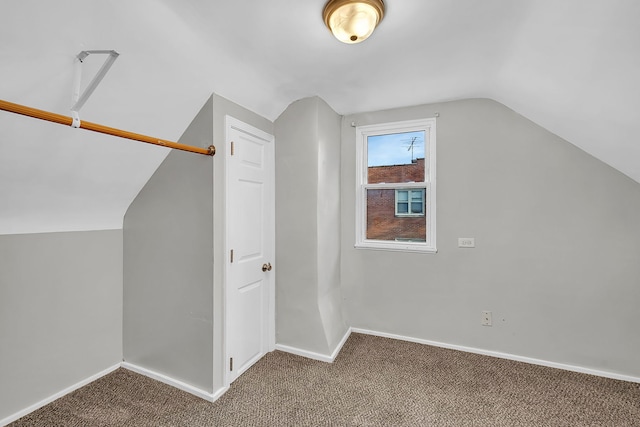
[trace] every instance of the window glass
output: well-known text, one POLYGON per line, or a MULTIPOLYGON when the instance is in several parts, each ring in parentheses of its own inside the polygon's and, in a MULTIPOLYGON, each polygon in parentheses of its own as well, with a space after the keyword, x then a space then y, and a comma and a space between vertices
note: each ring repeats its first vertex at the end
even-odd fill
POLYGON ((411 198, 411 214, 418 214, 422 215, 424 212, 424 190, 410 190, 411 198))
POLYGON ((424 182, 425 178, 425 131, 419 131, 367 136, 367 151, 368 183, 391 183, 424 182))
MULTIPOLYGON (((405 202, 397 201, 397 213, 394 204, 396 201, 396 190, 392 189, 367 189, 367 227, 366 237, 371 240, 413 242, 424 242, 426 239, 426 225, 424 214, 413 215, 409 214, 409 196, 407 191, 397 191, 399 197, 404 197, 405 202), (403 218, 398 216, 404 214, 403 218)), ((421 195, 422 190, 416 192, 421 195)), ((422 203, 420 202, 421 209, 422 211, 422 203)))

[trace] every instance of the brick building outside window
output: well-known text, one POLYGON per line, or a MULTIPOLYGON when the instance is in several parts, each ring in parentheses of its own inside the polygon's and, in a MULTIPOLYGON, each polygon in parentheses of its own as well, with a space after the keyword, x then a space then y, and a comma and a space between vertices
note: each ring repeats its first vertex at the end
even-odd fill
MULTIPOLYGON (((424 189, 367 189, 367 239, 393 241, 426 241, 425 203, 425 194, 424 189)), ((425 158, 418 158, 409 164, 374 166, 368 167, 368 184, 388 183, 425 182, 425 158)))

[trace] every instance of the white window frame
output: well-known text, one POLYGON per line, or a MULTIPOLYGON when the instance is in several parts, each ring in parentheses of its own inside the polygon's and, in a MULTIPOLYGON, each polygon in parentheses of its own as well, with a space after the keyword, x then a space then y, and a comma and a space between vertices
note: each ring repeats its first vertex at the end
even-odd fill
POLYGON ((395 217, 421 217, 425 216, 425 192, 423 189, 399 188, 395 188, 395 217), (412 201, 411 194, 415 192, 420 192, 421 196, 422 210, 420 213, 412 213, 412 201), (407 191, 407 205, 408 210, 407 213, 400 213, 398 210, 398 192, 402 192, 407 191))
POLYGON ((356 237, 355 248, 410 252, 436 253, 436 118, 426 118, 424 119, 394 122, 370 125, 356 126, 356 237), (366 239, 367 217, 367 190, 378 189, 413 189, 425 188, 424 207, 424 215, 426 223, 426 242, 414 242, 366 239), (425 181, 418 183, 384 183, 368 184, 367 138, 371 136, 400 133, 412 132, 415 131, 425 131, 425 181))

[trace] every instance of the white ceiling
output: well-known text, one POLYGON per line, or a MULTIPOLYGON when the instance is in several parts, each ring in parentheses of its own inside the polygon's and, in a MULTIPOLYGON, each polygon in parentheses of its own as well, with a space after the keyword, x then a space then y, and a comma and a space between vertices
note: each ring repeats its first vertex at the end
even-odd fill
MULTIPOLYGON (((213 91, 273 121, 296 99, 318 95, 343 114, 457 99, 480 97, 494 98, 640 182, 640 1, 628 0, 386 0, 387 15, 372 37, 359 45, 342 45, 328 33, 320 16, 325 0, 158 0, 114 1, 80 0, 50 1, 22 0, 0 4, 0 99, 69 116, 75 57, 81 50, 114 49, 121 55, 82 110, 80 119, 176 141, 213 91)), ((0 112, 0 234, 34 232, 120 228, 128 205, 167 154, 165 149, 0 112)), ((104 59, 91 56, 82 72, 89 77, 104 59)))

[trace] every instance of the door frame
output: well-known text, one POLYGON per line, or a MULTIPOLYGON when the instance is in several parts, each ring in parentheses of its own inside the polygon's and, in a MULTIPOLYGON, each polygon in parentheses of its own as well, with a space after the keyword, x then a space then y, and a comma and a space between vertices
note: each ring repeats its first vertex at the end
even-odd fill
MULTIPOLYGON (((222 295, 223 299, 223 332, 222 341, 224 358, 223 362, 224 376, 224 386, 229 387, 231 383, 231 377, 228 362, 230 357, 228 344, 230 308, 228 286, 228 278, 230 246, 228 226, 231 213, 229 209, 230 164, 231 150, 230 131, 234 129, 266 141, 271 148, 269 156, 272 170, 269 177, 271 190, 265 199, 268 203, 267 208, 271 217, 271 240, 268 251, 272 254, 273 263, 275 266, 275 137, 270 134, 229 115, 225 115, 224 141, 225 145, 224 166, 224 174, 225 178, 223 199, 225 220, 224 234, 223 279, 222 295)), ((268 353, 275 349, 275 270, 273 274, 267 275, 268 287, 267 317, 268 323, 266 340, 268 353)))

